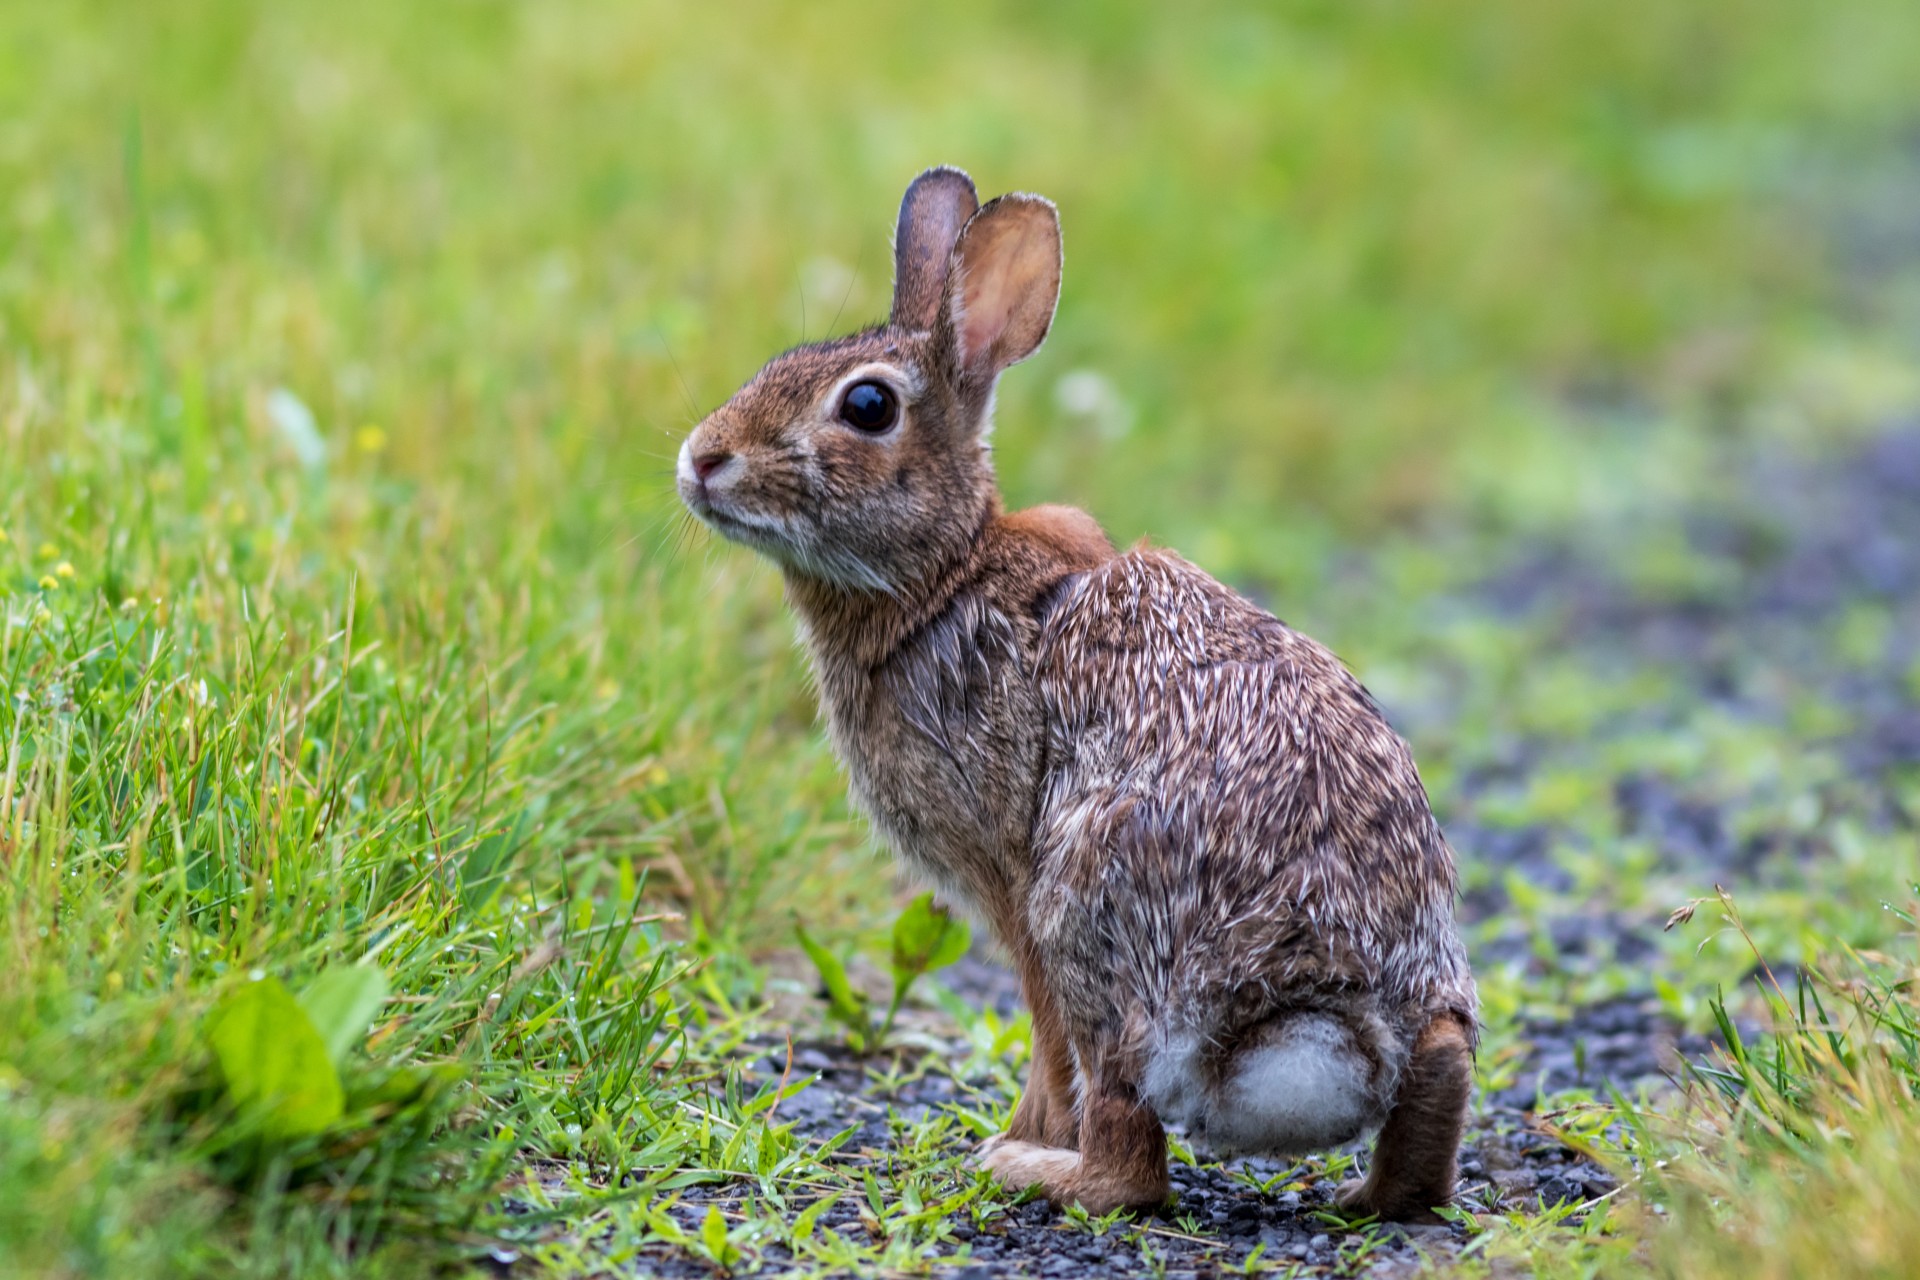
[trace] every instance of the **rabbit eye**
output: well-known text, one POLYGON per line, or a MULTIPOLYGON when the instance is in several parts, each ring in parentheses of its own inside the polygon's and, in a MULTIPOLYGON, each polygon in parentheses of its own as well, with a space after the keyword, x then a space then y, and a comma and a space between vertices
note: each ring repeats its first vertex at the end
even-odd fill
POLYGON ((899 408, 897 397, 891 388, 879 381, 861 381, 849 387, 843 398, 839 414, 841 420, 860 431, 876 434, 887 430, 897 421, 899 408))

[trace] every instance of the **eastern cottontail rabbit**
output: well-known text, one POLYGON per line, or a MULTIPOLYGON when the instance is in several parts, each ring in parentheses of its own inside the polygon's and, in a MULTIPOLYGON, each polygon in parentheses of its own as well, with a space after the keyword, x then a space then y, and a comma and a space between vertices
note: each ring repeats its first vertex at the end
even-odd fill
POLYGON ((815 672, 830 731, 859 803, 905 862, 986 919, 1011 954, 1034 1018, 1031 1076, 1007 1131, 980 1149, 997 1178, 1094 1211, 1162 1203, 1170 1192, 1163 1122, 1182 1123, 1219 1151, 1293 1153, 1347 1142, 1380 1126, 1369 1178, 1341 1189, 1343 1205, 1393 1218, 1424 1216, 1451 1197, 1477 1030, 1474 986, 1452 918, 1455 867, 1407 748, 1336 657, 1169 551, 1116 552, 1092 517, 1064 506, 1004 512, 987 441, 998 374, 1038 349, 1052 322, 1063 266, 1057 211, 1045 198, 1012 193, 981 206, 965 173, 936 167, 910 184, 898 215, 892 314, 886 324, 779 355, 694 430, 678 455, 678 490, 701 521, 779 563, 815 672))

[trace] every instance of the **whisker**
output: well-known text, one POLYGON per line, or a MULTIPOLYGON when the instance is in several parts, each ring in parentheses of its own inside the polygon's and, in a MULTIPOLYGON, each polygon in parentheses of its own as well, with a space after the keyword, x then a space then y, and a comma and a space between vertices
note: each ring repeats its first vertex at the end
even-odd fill
POLYGON ((793 271, 799 303, 801 323, 800 328, 800 342, 804 345, 808 340, 807 334, 808 328, 807 320, 805 283, 799 264, 795 263, 793 267, 793 271))
POLYGON ((696 420, 701 416, 698 405, 687 384, 670 344, 662 328, 656 324, 654 329, 661 342, 677 381, 687 402, 689 410, 694 416, 696 420))
POLYGON ((827 328, 829 334, 837 330, 841 315, 858 279, 858 267, 849 272, 849 279, 839 304, 827 328))

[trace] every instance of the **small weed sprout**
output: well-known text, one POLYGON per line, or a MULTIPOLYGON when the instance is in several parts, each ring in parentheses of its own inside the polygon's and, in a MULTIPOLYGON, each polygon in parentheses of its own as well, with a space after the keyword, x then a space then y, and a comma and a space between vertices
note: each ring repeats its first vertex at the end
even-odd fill
POLYGON ((794 925, 796 939, 819 973, 831 1018, 846 1030, 848 1046, 856 1053, 865 1054, 883 1047, 891 1035, 899 1013, 916 981, 926 974, 952 965, 965 955, 972 939, 968 924, 934 902, 931 892, 916 897, 897 917, 892 929, 890 964, 894 990, 884 1015, 875 1026, 868 997, 852 983, 844 963, 808 933, 796 918, 794 925))

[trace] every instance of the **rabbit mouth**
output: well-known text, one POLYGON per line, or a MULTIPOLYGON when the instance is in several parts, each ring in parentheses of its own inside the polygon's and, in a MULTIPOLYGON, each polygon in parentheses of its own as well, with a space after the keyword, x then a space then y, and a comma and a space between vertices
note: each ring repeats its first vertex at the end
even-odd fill
POLYGON ((723 535, 733 539, 758 545, 771 541, 784 546, 789 544, 790 539, 783 521, 726 508, 715 502, 710 494, 688 504, 694 515, 723 535))
POLYGON ((724 537, 782 562, 804 553, 804 549, 785 521, 723 506, 710 493, 686 504, 697 519, 724 537))
POLYGON ((709 496, 704 502, 688 502, 689 509, 705 524, 730 541, 743 545, 785 568, 859 592, 895 595, 896 587, 881 570, 848 549, 818 546, 796 533, 789 523, 774 518, 718 508, 709 496))

